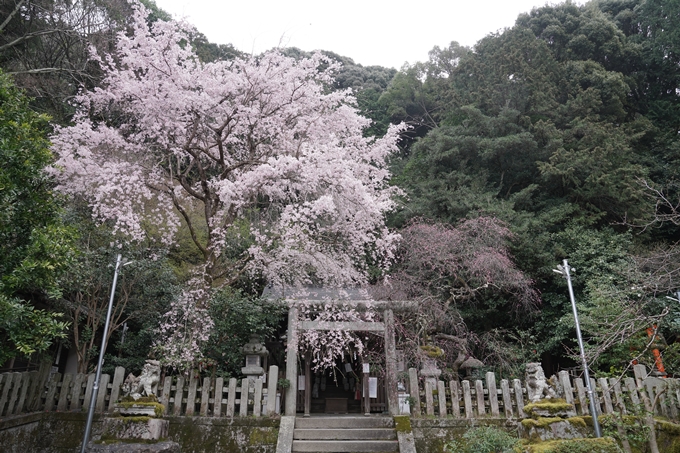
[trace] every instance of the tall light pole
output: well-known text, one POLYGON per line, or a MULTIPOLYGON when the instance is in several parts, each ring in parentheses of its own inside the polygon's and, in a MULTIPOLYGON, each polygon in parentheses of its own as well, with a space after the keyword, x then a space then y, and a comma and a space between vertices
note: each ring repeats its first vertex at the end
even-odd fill
POLYGON ((603 437, 602 436, 594 400, 595 396, 592 387, 589 376, 588 366, 585 354, 578 315, 571 279, 570 272, 574 268, 570 268, 566 259, 563 260, 563 265, 559 265, 553 271, 562 275, 566 278, 575 322, 576 331, 584 373, 589 401, 590 412, 592 416, 595 433, 597 438, 603 437))
MULTIPOLYGON (((118 253, 115 269, 108 307, 101 347, 97 366, 95 378, 90 399, 88 414, 83 440, 81 448, 81 453, 85 453, 86 446, 89 440, 95 408, 96 399, 98 392, 102 368, 106 346, 109 327, 118 275, 121 265, 122 255, 118 253)), ((123 265, 131 264, 128 262, 123 265)))

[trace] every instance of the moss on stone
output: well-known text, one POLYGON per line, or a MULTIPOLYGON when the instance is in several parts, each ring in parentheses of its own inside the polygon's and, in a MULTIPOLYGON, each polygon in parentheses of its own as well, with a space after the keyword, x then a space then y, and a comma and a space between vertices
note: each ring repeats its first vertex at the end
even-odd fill
POLYGON ((136 406, 139 407, 154 407, 154 412, 156 417, 162 417, 165 411, 165 406, 157 401, 141 401, 144 399, 155 399, 155 396, 151 397, 141 398, 139 400, 123 401, 118 403, 118 407, 129 409, 136 406))
POLYGON ((149 422, 152 418, 153 417, 145 416, 128 416, 120 418, 127 424, 137 423, 141 424, 144 423, 144 424, 149 422))
POLYGON ((608 437, 602 438, 588 438, 561 440, 550 440, 523 445, 527 453, 620 453, 621 450, 615 440, 608 437))
POLYGON ((525 413, 529 414, 533 414, 534 410, 541 410, 549 412, 551 414, 568 411, 574 409, 573 405, 569 404, 563 399, 545 399, 534 403, 527 404, 524 408, 525 413))
POLYGON ((564 421, 564 419, 557 417, 549 417, 551 418, 543 417, 539 417, 535 419, 523 419, 521 422, 523 426, 527 429, 534 428, 545 428, 552 424, 564 421))
POLYGON ((276 444, 278 439, 278 432, 274 430, 268 429, 257 428, 253 428, 249 436, 249 445, 252 446, 265 445, 269 445, 276 444))
POLYGON ((576 427, 582 428, 586 428, 587 426, 586 422, 583 417, 578 416, 576 417, 570 417, 565 420, 569 422, 569 423, 576 427))
POLYGON ((420 348, 428 357, 433 358, 437 358, 441 357, 445 354, 444 353, 443 349, 433 345, 424 345, 420 346, 420 348))
POLYGON ((168 440, 166 439, 160 439, 156 440, 150 439, 144 439, 132 438, 126 439, 116 438, 112 436, 103 435, 99 440, 93 441, 93 443, 98 444, 104 445, 119 444, 154 444, 168 440))
POLYGON ((672 436, 680 436, 680 425, 666 420, 655 419, 656 425, 658 429, 663 432, 667 433, 672 436))
POLYGON ((408 433, 412 432, 411 422, 410 421, 410 417, 406 415, 401 415, 397 416, 394 416, 395 428, 397 432, 408 433))
POLYGON ((132 397, 132 396, 128 395, 121 399, 122 404, 123 403, 133 403, 137 404, 150 403, 157 403, 158 401, 157 397, 154 395, 147 396, 145 397, 141 397, 136 400, 132 397))

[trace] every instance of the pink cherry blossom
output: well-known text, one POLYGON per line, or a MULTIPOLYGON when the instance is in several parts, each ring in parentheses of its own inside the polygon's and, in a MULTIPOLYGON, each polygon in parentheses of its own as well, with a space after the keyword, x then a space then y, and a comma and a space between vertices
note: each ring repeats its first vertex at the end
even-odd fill
POLYGON ((358 114, 351 92, 329 90, 336 64, 320 54, 298 61, 274 51, 255 57, 202 64, 188 43, 191 26, 181 22, 146 22, 147 9, 136 6, 130 32, 119 34, 113 54, 94 56, 105 72, 102 86, 77 96, 78 113, 72 126, 58 128, 51 140, 58 159, 54 170, 61 192, 87 200, 97 221, 111 223, 115 231, 135 240, 153 238, 171 246, 179 227, 187 228, 204 261, 194 273, 194 284, 182 298, 173 317, 187 329, 182 341, 199 348, 211 323, 182 322, 180 314, 202 307, 212 288, 230 284, 246 272, 260 276, 270 282, 298 285, 312 282, 339 285, 365 282, 365 255, 370 253, 372 262, 389 263, 398 235, 385 228, 384 219, 398 190, 389 186, 386 159, 395 149, 402 126, 391 128, 383 138, 364 138, 362 132, 370 122, 358 114), (245 250, 235 249, 227 237, 246 226, 245 250), (200 324, 202 334, 189 333, 200 324))

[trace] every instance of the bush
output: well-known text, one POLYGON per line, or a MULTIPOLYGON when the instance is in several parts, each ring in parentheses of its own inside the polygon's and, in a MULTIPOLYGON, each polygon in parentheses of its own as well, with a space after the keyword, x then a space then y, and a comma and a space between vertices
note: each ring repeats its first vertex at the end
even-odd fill
POLYGON ((500 429, 495 427, 480 427, 468 430, 463 436, 463 441, 453 441, 446 444, 445 451, 449 453, 513 453, 515 447, 519 445, 519 439, 500 429))

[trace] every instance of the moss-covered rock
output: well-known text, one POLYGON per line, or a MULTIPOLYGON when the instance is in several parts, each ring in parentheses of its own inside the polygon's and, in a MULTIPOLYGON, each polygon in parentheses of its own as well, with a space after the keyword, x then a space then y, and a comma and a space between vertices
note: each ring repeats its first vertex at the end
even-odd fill
POLYGON ((655 419, 657 430, 663 432, 672 436, 680 437, 680 425, 667 420, 659 419, 655 419))
POLYGON ((549 418, 539 417, 535 419, 523 419, 521 422, 522 426, 528 429, 531 428, 545 428, 554 423, 564 422, 564 419, 557 417, 549 418))
POLYGON ((551 440, 539 442, 534 442, 524 445, 524 451, 527 453, 622 453, 622 451, 614 439, 607 437, 603 438, 583 438, 563 440, 551 440))
POLYGON ((156 401, 151 400, 151 396, 146 398, 141 398, 137 401, 133 400, 130 401, 126 400, 121 402, 116 405, 116 410, 125 409, 129 410, 136 408, 153 408, 155 417, 163 417, 165 410, 165 406, 160 403, 156 401), (141 401, 144 399, 149 399, 149 401, 141 401))
POLYGON ((410 417, 406 415, 402 415, 398 416, 394 416, 395 428, 397 432, 408 433, 412 432, 410 417))
POLYGON ((520 435, 524 438, 534 442, 556 439, 570 439, 584 437, 588 435, 586 428, 586 422, 581 418, 577 418, 573 420, 556 417, 536 417, 522 420, 520 424, 520 435))
POLYGON ((537 402, 526 405, 523 409, 525 413, 531 417, 543 417, 559 415, 565 416, 569 413, 574 412, 574 406, 568 403, 563 399, 545 399, 537 402))
MULTIPOLYGON (((584 417, 578 416, 574 417, 570 417, 566 419, 566 421, 575 426, 579 428, 587 428, 588 425, 585 420, 584 417)), ((591 419, 592 421, 592 417, 588 417, 591 419)))
POLYGON ((262 428, 253 428, 250 433, 249 438, 249 446, 255 446, 269 444, 276 444, 278 439, 278 431, 262 428))

